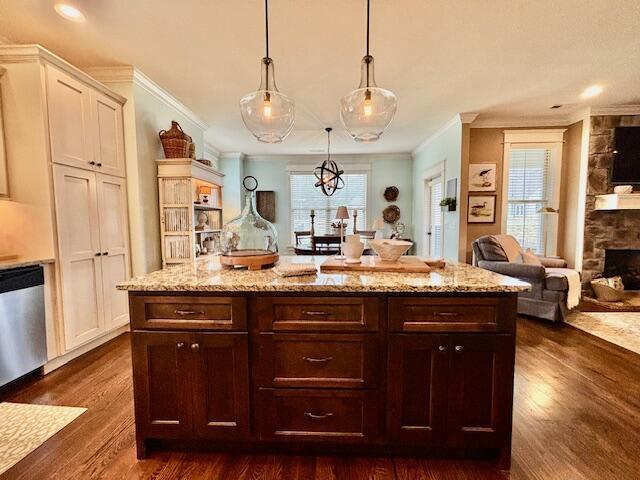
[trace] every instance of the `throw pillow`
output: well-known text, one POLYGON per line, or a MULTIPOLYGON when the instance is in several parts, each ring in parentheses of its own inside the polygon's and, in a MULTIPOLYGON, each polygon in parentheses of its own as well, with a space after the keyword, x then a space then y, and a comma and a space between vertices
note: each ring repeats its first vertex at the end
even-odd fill
POLYGON ((527 251, 523 252, 522 251, 518 257, 518 263, 521 263, 529 265, 535 265, 542 266, 542 263, 538 256, 533 253, 529 248, 527 251))

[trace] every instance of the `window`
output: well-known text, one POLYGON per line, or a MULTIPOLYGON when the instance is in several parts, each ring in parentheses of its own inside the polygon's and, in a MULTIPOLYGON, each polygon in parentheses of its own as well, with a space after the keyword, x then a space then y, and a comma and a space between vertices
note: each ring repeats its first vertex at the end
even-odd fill
POLYGON ((509 155, 506 225, 506 232, 514 236, 525 249, 531 248, 537 254, 545 253, 546 236, 545 231, 545 215, 539 213, 540 209, 550 205, 552 188, 551 179, 552 150, 548 148, 518 148, 512 146, 509 155))
MULTIPOLYGON (((319 188, 315 187, 316 179, 312 173, 305 172, 303 173, 291 172, 290 177, 291 199, 291 236, 296 231, 310 230, 310 209, 315 210, 315 231, 319 234, 330 232, 330 223, 335 219, 337 208, 342 205, 346 205, 352 218, 353 212, 357 208, 357 228, 365 231, 367 223, 366 213, 367 185, 367 173, 347 173, 343 174, 345 185, 343 189, 336 191, 334 195, 330 197, 325 196, 319 188)), ((348 231, 352 231, 353 226, 351 219, 348 231)))

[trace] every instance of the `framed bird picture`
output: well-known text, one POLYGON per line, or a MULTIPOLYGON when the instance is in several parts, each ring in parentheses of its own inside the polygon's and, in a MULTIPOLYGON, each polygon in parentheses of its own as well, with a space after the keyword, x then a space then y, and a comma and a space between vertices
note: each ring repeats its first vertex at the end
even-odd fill
POLYGON ((496 191, 496 175, 497 167, 495 163, 489 163, 473 164, 469 164, 469 192, 492 192, 496 191))
POLYGON ((468 202, 467 223, 495 223, 496 215, 495 208, 496 210, 496 195, 469 195, 468 202))

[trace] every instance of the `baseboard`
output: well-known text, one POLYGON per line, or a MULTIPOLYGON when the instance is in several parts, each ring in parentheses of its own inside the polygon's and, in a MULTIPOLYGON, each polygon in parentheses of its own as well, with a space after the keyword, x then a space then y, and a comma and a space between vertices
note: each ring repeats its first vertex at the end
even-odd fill
POLYGON ((125 332, 129 331, 129 325, 128 324, 111 331, 104 335, 80 347, 65 354, 55 358, 45 364, 43 368, 43 372, 45 375, 59 368, 72 360, 109 341, 125 332))

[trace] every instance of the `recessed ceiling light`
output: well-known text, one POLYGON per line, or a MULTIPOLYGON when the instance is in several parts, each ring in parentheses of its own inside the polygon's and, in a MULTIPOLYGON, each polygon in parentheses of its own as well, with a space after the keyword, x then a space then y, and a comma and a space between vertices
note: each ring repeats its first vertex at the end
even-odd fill
POLYGON ((86 19, 83 13, 76 7, 67 3, 55 3, 54 8, 59 15, 68 20, 76 22, 84 22, 86 19))
POLYGON ((588 87, 582 92, 581 97, 584 98, 590 98, 598 95, 603 92, 603 87, 599 85, 593 85, 588 87))

